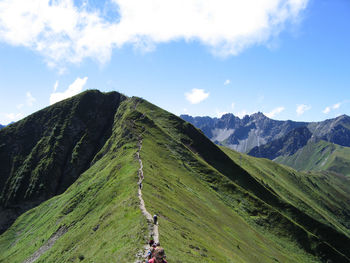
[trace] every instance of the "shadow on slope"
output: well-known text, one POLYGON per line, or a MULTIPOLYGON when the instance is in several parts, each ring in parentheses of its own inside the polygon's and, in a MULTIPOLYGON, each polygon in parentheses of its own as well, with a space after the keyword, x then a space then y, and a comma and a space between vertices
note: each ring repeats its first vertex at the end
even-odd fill
POLYGON ((16 123, 10 125, 0 131, 0 234, 23 212, 54 196, 63 192, 90 166, 91 161, 110 136, 114 115, 121 101, 125 99, 124 95, 114 92, 104 94, 98 91, 87 91, 74 97, 55 104, 37 112, 16 123))
POLYGON ((212 184, 212 188, 219 192, 224 190, 231 192, 237 190, 236 184, 242 187, 252 195, 257 197, 261 200, 254 198, 255 202, 259 206, 253 205, 256 215, 260 215, 262 205, 263 210, 268 210, 268 216, 263 216, 260 222, 264 227, 268 228, 272 225, 278 229, 280 229, 273 232, 285 232, 286 235, 292 236, 305 251, 324 259, 332 259, 341 262, 348 262, 350 255, 348 248, 350 240, 345 234, 339 232, 334 228, 322 223, 285 201, 284 196, 278 196, 272 189, 258 181, 251 175, 240 167, 198 130, 190 124, 185 122, 179 118, 164 111, 144 101, 140 101, 140 106, 141 110, 146 117, 153 121, 156 126, 175 140, 185 146, 196 155, 235 184, 230 183, 226 183, 218 187, 217 184, 219 180, 217 176, 206 176, 206 181, 212 184))
POLYGON ((137 173, 139 165, 135 155, 137 151, 138 132, 134 127, 132 110, 133 106, 126 99, 120 106, 115 114, 110 136, 93 161, 91 166, 63 193, 50 199, 20 216, 12 226, 0 236, 0 262, 22 262, 38 252, 42 247, 47 245, 61 228, 65 232, 56 240, 51 249, 41 254, 36 262, 79 262, 83 260, 89 262, 132 262, 145 241, 144 236, 147 231, 147 224, 139 208, 139 201, 137 197, 137 173))

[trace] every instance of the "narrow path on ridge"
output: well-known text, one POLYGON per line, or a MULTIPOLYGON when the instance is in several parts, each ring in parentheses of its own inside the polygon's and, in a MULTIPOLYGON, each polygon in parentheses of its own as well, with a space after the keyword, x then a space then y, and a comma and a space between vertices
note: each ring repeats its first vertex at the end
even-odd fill
MULTIPOLYGON (((142 146, 142 139, 140 138, 138 142, 138 150, 136 154, 140 165, 138 172, 139 179, 138 184, 138 195, 140 202, 140 208, 142 212, 142 214, 146 217, 149 231, 149 235, 152 236, 155 242, 159 242, 159 236, 158 225, 153 224, 153 218, 151 214, 146 209, 144 201, 142 197, 142 187, 140 187, 140 183, 142 186, 142 184, 144 177, 142 160, 141 159, 140 154, 142 146)), ((148 244, 144 245, 144 249, 142 257, 144 259, 147 253, 149 248, 150 248, 148 244)), ((138 260, 135 262, 144 262, 138 260)))

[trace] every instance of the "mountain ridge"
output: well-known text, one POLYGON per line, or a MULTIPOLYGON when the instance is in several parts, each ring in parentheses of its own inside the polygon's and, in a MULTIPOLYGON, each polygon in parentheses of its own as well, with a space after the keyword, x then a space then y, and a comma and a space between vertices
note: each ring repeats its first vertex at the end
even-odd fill
MULTIPOLYGON (((112 117, 119 100, 125 98, 117 93, 111 93, 104 95, 98 91, 87 91, 73 98, 55 104, 31 115, 18 122, 7 127, 0 132, 0 155, 1 159, 0 172, 1 176, 0 181, 0 205, 9 218, 13 219, 17 215, 53 196, 62 193, 88 166, 96 152, 104 143, 110 133, 112 117)), ((11 220, 7 222, 2 222, 7 219, 2 217, 0 226, 10 224, 11 220)), ((0 227, 1 233, 4 228, 0 227)))
POLYGON ((339 145, 321 140, 310 140, 304 147, 300 149, 292 155, 280 156, 274 160, 278 163, 290 166, 297 170, 314 171, 324 171, 322 170, 331 171, 340 174, 346 175, 346 176, 350 175, 350 147, 340 146, 339 145))
POLYGON ((221 118, 201 117, 194 117, 187 115, 180 115, 180 117, 196 126, 203 131, 205 135, 217 144, 223 145, 235 150, 246 153, 257 146, 263 145, 286 135, 291 131, 299 127, 304 126, 309 129, 313 136, 324 140, 336 143, 343 146, 350 146, 350 117, 345 114, 334 118, 318 122, 300 122, 288 120, 286 121, 274 120, 266 117, 263 113, 259 112, 254 114, 245 116, 241 119, 230 113, 224 114, 221 118))
MULTIPOLYGON (((38 262, 78 262, 83 259, 98 262, 122 262, 134 260, 149 238, 147 222, 140 210, 138 196, 139 158, 142 159, 144 178, 142 186, 142 195, 148 212, 158 215, 160 240, 167 252, 167 258, 172 262, 256 262, 260 260, 267 262, 321 262, 331 259, 337 262, 349 262, 350 253, 347 249, 350 239, 349 229, 345 218, 350 211, 341 204, 350 200, 345 193, 350 192, 350 187, 345 178, 324 177, 335 185, 329 192, 331 197, 326 203, 323 188, 328 187, 321 176, 310 176, 290 170, 272 162, 264 163, 260 160, 249 156, 249 166, 239 158, 239 153, 226 151, 214 144, 199 130, 189 123, 142 99, 113 93, 102 94, 97 91, 88 91, 59 104, 54 105, 29 117, 44 124, 53 132, 46 136, 32 136, 30 140, 41 154, 40 158, 29 158, 34 152, 27 155, 33 168, 26 174, 33 185, 27 185, 28 194, 20 191, 22 179, 18 180, 8 167, 1 167, 10 175, 7 179, 14 187, 13 191, 3 191, 4 203, 20 204, 35 197, 30 192, 47 179, 54 181, 51 174, 45 172, 44 165, 40 170, 40 161, 52 156, 63 170, 72 171, 72 183, 60 192, 51 191, 48 183, 48 199, 21 215, 0 237, 0 261, 23 262, 60 233, 54 245, 38 258, 38 262), (311 187, 320 197, 315 199, 298 190, 296 195, 280 182, 289 177, 294 189, 311 187), (50 125, 51 121, 39 116, 55 116, 58 108, 60 114, 53 123, 64 123, 59 127, 50 125), (95 121, 102 116, 100 106, 109 113, 97 128, 95 121), (90 148, 91 154, 89 158, 83 158, 90 148), (74 120, 81 118, 82 123, 78 126, 74 120), (81 163, 87 163, 82 170, 78 169, 81 163), (19 194, 19 199, 13 198, 13 193, 19 194), (142 150, 138 145, 142 139, 142 150), (318 204, 320 198, 324 206, 318 204), (68 153, 60 158, 62 152, 68 153), (272 176, 269 180, 263 176, 272 176), (100 114, 93 114, 97 110, 100 114)), ((25 131, 19 127, 32 127, 34 122, 27 120, 11 125, 14 139, 25 131)), ((0 145, 6 144, 8 132, 0 131, 0 145)), ((15 167, 20 175, 26 169, 15 167)), ((15 161, 10 161, 8 165, 15 165, 15 161)))

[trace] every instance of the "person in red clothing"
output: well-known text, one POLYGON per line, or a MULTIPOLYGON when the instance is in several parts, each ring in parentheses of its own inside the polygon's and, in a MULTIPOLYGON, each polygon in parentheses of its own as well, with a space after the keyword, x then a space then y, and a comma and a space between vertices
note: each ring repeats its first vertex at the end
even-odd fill
POLYGON ((153 258, 149 260, 149 263, 167 263, 167 261, 165 259, 166 257, 164 249, 161 247, 157 247, 154 252, 153 254, 153 258))

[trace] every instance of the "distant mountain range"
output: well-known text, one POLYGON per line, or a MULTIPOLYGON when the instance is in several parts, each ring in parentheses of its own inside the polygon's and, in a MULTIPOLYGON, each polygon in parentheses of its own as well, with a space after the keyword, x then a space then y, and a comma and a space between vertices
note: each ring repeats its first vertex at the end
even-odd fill
POLYGON ((0 124, 0 129, 4 128, 6 126, 4 126, 0 124))
POLYGON ((181 118, 191 123, 203 131, 204 134, 214 142, 218 144, 223 145, 235 150, 246 153, 250 152, 254 147, 263 145, 288 135, 289 132, 299 127, 307 127, 313 136, 318 138, 344 146, 350 146, 350 116, 343 115, 336 118, 327 120, 320 122, 297 122, 289 120, 285 121, 279 121, 268 118, 263 113, 259 112, 249 116, 247 115, 241 119, 231 114, 224 114, 221 118, 201 117, 192 117, 188 115, 180 115, 181 118))

